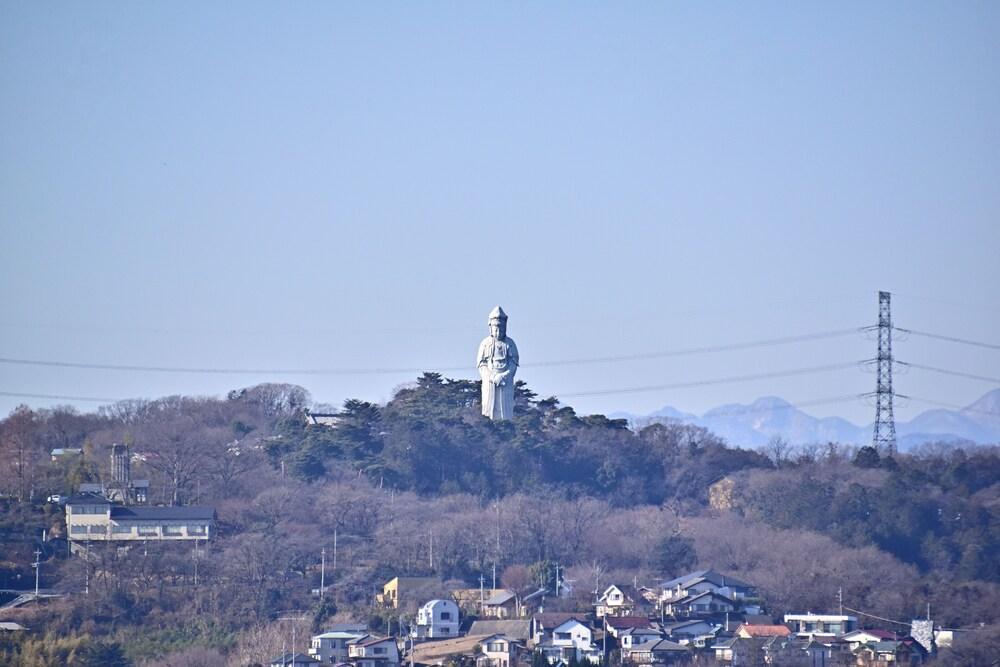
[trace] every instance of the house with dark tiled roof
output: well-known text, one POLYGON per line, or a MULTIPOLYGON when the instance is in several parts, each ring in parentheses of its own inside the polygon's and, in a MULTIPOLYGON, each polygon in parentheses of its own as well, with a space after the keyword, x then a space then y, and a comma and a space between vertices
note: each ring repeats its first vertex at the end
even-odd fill
POLYGON ((605 616, 602 620, 609 635, 617 639, 622 631, 630 629, 650 629, 654 627, 652 622, 647 616, 605 616))
POLYGON ((505 589, 499 589, 483 602, 482 607, 482 612, 483 616, 501 619, 510 618, 516 618, 519 614, 517 595, 513 591, 505 589))
POLYGON ((655 639, 633 647, 625 657, 629 662, 640 667, 683 664, 691 661, 694 655, 690 648, 666 639, 655 639))
POLYGON ((348 644, 348 652, 349 660, 357 667, 392 667, 399 664, 399 650, 395 639, 390 637, 383 638, 368 636, 369 637, 348 644))
POLYGON ((739 601, 745 598, 752 598, 756 596, 756 590, 754 586, 737 578, 712 570, 702 570, 687 574, 665 582, 661 586, 663 598, 678 598, 681 594, 688 595, 694 595, 708 591, 712 591, 729 599, 739 601))
POLYGON ((269 663, 270 667, 315 667, 321 663, 308 655, 300 653, 294 653, 288 652, 274 658, 269 663))
POLYGON ((739 605, 734 601, 712 590, 700 592, 663 600, 663 613, 678 618, 693 616, 703 616, 715 614, 730 613, 737 611, 739 605))
POLYGON ((67 500, 65 507, 67 532, 72 548, 79 543, 89 541, 118 542, 208 540, 213 536, 216 516, 214 508, 208 507, 183 506, 179 507, 148 507, 126 506, 114 503, 99 494, 80 494, 67 500))

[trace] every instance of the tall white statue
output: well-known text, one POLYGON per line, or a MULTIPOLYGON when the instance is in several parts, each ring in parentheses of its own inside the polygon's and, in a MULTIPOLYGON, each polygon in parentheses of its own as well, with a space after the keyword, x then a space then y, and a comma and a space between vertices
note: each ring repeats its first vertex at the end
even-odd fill
POLYGON ((482 414, 494 420, 504 420, 512 417, 514 402, 514 378, 519 362, 518 350, 513 340, 506 335, 507 316, 498 305, 489 315, 488 323, 491 334, 480 343, 477 364, 482 383, 482 414))

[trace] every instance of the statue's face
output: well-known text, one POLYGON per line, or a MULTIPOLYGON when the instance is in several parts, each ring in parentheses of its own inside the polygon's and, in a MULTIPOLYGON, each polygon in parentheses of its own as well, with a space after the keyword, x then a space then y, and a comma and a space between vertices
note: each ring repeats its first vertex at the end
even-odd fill
POLYGON ((490 333, 492 337, 501 339, 505 337, 505 333, 506 325, 502 323, 499 319, 494 319, 489 322, 490 333))

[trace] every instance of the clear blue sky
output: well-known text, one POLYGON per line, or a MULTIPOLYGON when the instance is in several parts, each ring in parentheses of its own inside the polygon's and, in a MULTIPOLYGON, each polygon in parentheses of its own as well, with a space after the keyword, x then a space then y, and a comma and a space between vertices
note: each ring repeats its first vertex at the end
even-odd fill
MULTIPOLYGON (((647 352, 823 331, 874 323, 878 288, 896 292, 894 315, 899 325, 996 343, 1000 322, 1000 4, 994 3, 401 3, 2 3, 0 19, 0 357, 122 364, 224 368, 469 367, 451 375, 474 378, 474 355, 491 307, 503 304, 525 365, 519 376, 544 395, 654 385, 850 361, 874 355, 874 343, 858 336, 764 349, 601 365, 530 368, 530 362, 647 352)), ((319 377, 134 373, 0 364, 0 391, 95 397, 154 397, 174 393, 209 395, 266 380, 302 383, 318 401, 384 400, 413 374, 319 377)), ((851 369, 816 375, 686 389, 566 399, 582 411, 649 411, 668 404, 690 412, 773 394, 795 402, 872 390, 874 377, 851 369)), ((896 345, 900 359, 1000 377, 1000 353, 913 337, 896 345)), ((967 404, 995 385, 915 371, 897 378, 897 391, 939 401, 967 404)), ((873 410, 860 401, 809 409, 866 423, 873 410)), ((0 414, 23 401, 40 407, 68 401, 0 397, 0 414)), ((897 409, 903 419, 928 406, 914 403, 897 409)))

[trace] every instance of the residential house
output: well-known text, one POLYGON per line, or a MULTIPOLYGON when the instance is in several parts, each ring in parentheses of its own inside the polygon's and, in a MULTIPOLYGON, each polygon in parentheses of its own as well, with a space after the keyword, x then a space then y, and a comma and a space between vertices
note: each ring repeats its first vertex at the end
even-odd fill
POLYGON ((665 582, 661 585, 662 591, 661 598, 679 599, 682 595, 691 596, 708 591, 712 591, 728 599, 742 603, 741 606, 747 606, 745 602, 756 598, 756 590, 751 584, 713 570, 703 570, 684 575, 665 582))
POLYGON ((737 629, 735 633, 736 637, 747 639, 778 637, 787 637, 792 634, 788 627, 784 625, 754 625, 742 624, 737 629))
POLYGON ((635 646, 648 643, 655 640, 662 639, 664 636, 661 630, 649 627, 650 628, 628 628, 619 631, 617 635, 618 642, 623 653, 627 657, 629 652, 635 646))
POLYGON ((88 541, 111 541, 118 542, 208 540, 214 533, 215 511, 210 507, 129 507, 113 503, 106 498, 95 494, 81 494, 68 500, 65 507, 67 532, 72 548, 76 550, 76 543, 88 541))
POLYGON ((677 643, 664 639, 655 639, 642 644, 635 645, 624 658, 630 662, 641 667, 680 664, 691 661, 693 653, 690 649, 677 643))
POLYGON ((370 637, 348 644, 348 659, 358 667, 393 667, 399 665, 399 653, 395 638, 390 637, 382 638, 368 636, 370 637))
POLYGON ((715 614, 732 613, 738 609, 737 603, 730 599, 712 590, 689 594, 681 593, 678 597, 661 599, 664 614, 677 618, 682 618, 696 616, 706 616, 715 614))
POLYGON ((418 611, 416 624, 411 630, 411 636, 418 639, 435 639, 456 637, 459 633, 459 608, 453 600, 435 599, 424 604, 418 611))
POLYGON ((52 462, 55 462, 64 459, 80 456, 83 450, 80 448, 53 448, 50 453, 50 458, 52 462))
POLYGON ((432 588, 440 583, 436 577, 395 577, 384 585, 382 593, 376 595, 376 603, 381 607, 398 609, 403 604, 412 599, 417 599, 416 596, 422 591, 432 588))
POLYGON ((609 635, 617 639, 623 631, 631 629, 653 629, 653 623, 648 617, 642 616, 605 616, 603 619, 604 626, 609 635))
POLYGON ((308 654, 324 664, 332 665, 349 661, 349 644, 368 638, 367 626, 360 624, 339 624, 332 627, 326 632, 312 637, 308 654))
POLYGON ((720 665, 733 665, 735 648, 737 642, 741 641, 740 638, 734 636, 718 637, 715 643, 710 647, 714 654, 716 662, 720 665))
POLYGON ((848 644, 849 647, 852 651, 865 644, 873 644, 882 641, 899 640, 899 634, 884 630, 878 629, 869 629, 865 630, 855 630, 841 635, 840 639, 848 644))
POLYGON ((652 611, 653 605, 646 596, 656 599, 655 593, 649 589, 620 585, 610 585, 602 594, 595 605, 595 613, 598 619, 607 616, 627 616, 647 614, 652 611))
POLYGON ((474 661, 478 667, 513 667, 519 663, 527 652, 524 645, 500 633, 483 635, 472 634, 456 638, 423 643, 414 646, 406 658, 412 658, 414 665, 441 665, 458 663, 465 664, 474 661))
POLYGON ((665 624, 662 628, 666 637, 674 641, 685 645, 689 644, 702 645, 707 641, 714 642, 716 634, 721 627, 705 619, 691 619, 689 620, 665 624))
POLYGON ((586 618, 583 615, 574 613, 550 612, 548 613, 537 613, 532 616, 530 623, 529 647, 533 647, 552 637, 552 631, 556 627, 571 619, 575 619, 582 622, 586 618))
POLYGON ((815 614, 809 612, 802 614, 788 614, 784 615, 784 621, 798 637, 826 636, 831 637, 839 636, 857 630, 857 617, 852 615, 834 614, 815 614))
POLYGON ((307 655, 300 653, 294 653, 288 652, 274 658, 270 662, 270 667, 316 667, 319 663, 313 658, 307 655))
POLYGON ((455 589, 450 592, 451 597, 459 607, 461 612, 471 615, 478 615, 482 613, 482 603, 505 589, 482 588, 463 588, 459 589, 455 589))
POLYGON ((868 644, 863 644, 853 652, 859 666, 875 665, 907 666, 922 665, 928 659, 928 653, 918 642, 908 637, 900 640, 889 640, 868 644))
POLYGON ((501 634, 516 642, 527 645, 531 637, 531 620, 518 620, 477 620, 473 622, 468 632, 469 636, 474 635, 484 636, 501 634))
POLYGON ((519 603, 516 594, 512 591, 505 589, 500 589, 493 594, 490 598, 484 601, 482 607, 482 616, 487 617, 501 619, 517 618, 519 615, 519 603))
POLYGON ((568 662, 574 659, 579 662, 585 660, 595 664, 600 663, 602 656, 601 650, 593 644, 593 637, 591 628, 576 618, 571 618, 552 629, 551 636, 536 645, 535 650, 543 655, 550 664, 556 664, 560 662, 568 662))
POLYGON ((496 634, 483 639, 480 643, 480 655, 476 656, 477 667, 514 667, 520 662, 519 658, 526 654, 524 645, 502 634, 496 634))
POLYGON ((540 613, 544 611, 544 605, 545 597, 548 593, 547 588, 540 588, 533 592, 522 597, 519 602, 519 616, 524 617, 528 617, 536 613, 540 613))
POLYGON ((814 638, 807 641, 803 649, 808 657, 807 667, 851 667, 855 661, 854 657, 847 643, 837 639, 820 639, 814 638))

